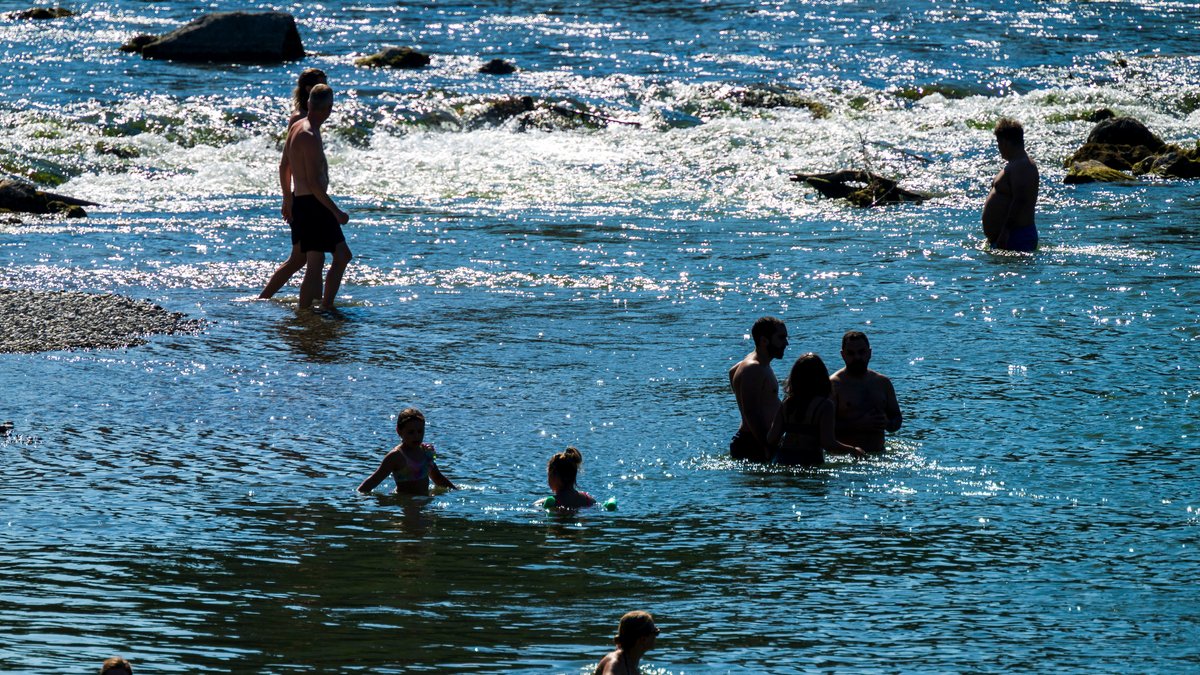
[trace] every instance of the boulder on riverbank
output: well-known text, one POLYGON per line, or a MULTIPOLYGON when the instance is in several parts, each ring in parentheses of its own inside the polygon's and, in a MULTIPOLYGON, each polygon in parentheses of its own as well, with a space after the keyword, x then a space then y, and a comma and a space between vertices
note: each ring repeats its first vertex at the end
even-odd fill
POLYGON ((63 7, 38 7, 10 13, 9 18, 17 20, 50 20, 74 16, 75 13, 63 7))
POLYGON ((99 205, 88 201, 39 190, 29 184, 12 180, 0 180, 0 210, 38 214, 60 213, 69 217, 83 217, 87 215, 82 207, 99 205))
POLYGON ((136 36, 122 46, 121 51, 142 53, 143 58, 164 59, 187 62, 245 63, 276 63, 302 59, 305 54, 293 15, 282 12, 242 12, 238 11, 207 14, 163 36, 136 36))
POLYGON ((929 195, 900 188, 897 182, 871 172, 855 170, 842 170, 834 172, 815 174, 796 173, 789 179, 795 182, 805 182, 815 189, 825 197, 846 199, 857 206, 865 207, 888 203, 921 202, 930 199, 929 195))
POLYGON ((47 351, 77 349, 116 349, 144 344, 146 337, 159 334, 194 333, 203 328, 204 321, 189 320, 182 314, 170 312, 149 302, 116 295, 75 292, 0 289, 0 340, 0 353, 33 353, 47 351))
POLYGON ((1126 181, 1135 176, 1152 174, 1167 178, 1190 179, 1200 178, 1200 146, 1188 149, 1165 143, 1138 120, 1128 117, 1112 117, 1100 121, 1089 134, 1084 144, 1064 162, 1067 172, 1064 182, 1071 183, 1102 181, 1126 181), (1109 171, 1101 170, 1097 165, 1104 167, 1109 171))
POLYGON ((416 69, 429 65, 431 57, 410 47, 387 47, 375 54, 355 60, 355 65, 365 67, 387 67, 399 69, 416 69))

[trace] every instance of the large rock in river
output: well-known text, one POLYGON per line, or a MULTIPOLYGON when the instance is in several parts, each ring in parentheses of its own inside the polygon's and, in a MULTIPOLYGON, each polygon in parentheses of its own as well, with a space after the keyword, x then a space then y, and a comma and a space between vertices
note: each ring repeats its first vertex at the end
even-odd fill
POLYGON ((14 180, 0 180, 0 209, 11 211, 39 214, 61 213, 70 217, 86 216, 82 206, 95 206, 95 203, 58 194, 38 190, 34 186, 14 180))
MULTIPOLYGON (((189 62, 253 63, 272 63, 302 59, 305 54, 293 15, 282 12, 219 12, 205 15, 167 34, 139 46, 144 58, 166 59, 189 62)), ((132 41, 126 45, 125 51, 139 51, 127 47, 136 44, 132 41)))
POLYGON ((1085 143, 1117 145, 1144 146, 1156 152, 1166 144, 1137 119, 1130 117, 1113 117, 1099 121, 1089 134, 1085 143))
POLYGON ((1125 172, 1141 175, 1151 173, 1167 178, 1200 179, 1200 147, 1185 149, 1165 143, 1138 120, 1127 117, 1113 117, 1099 122, 1093 129, 1082 146, 1065 161, 1064 165, 1068 170, 1064 182, 1071 183, 1101 181, 1123 181, 1131 179, 1125 172), (1099 166, 1106 167, 1110 171, 1103 171, 1099 166))

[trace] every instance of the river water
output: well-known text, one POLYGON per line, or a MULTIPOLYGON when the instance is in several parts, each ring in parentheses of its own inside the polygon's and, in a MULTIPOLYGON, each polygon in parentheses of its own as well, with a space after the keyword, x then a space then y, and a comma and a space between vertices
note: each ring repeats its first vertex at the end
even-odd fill
POLYGON ((1103 107, 1139 118, 1167 141, 1191 145, 1200 135, 1200 8, 1189 2, 907 2, 659 0, 648 2, 220 3, 222 9, 279 9, 296 15, 309 57, 285 66, 200 66, 142 60, 116 51, 135 32, 165 32, 210 8, 202 2, 78 1, 77 16, 47 23, 1 21, 0 147, 7 172, 38 176, 57 191, 101 203, 84 222, 35 218, 0 226, 0 287, 119 292, 208 322, 202 334, 159 337, 129 350, 0 355, 0 413, 16 430, 0 443, 0 666, 11 673, 85 672, 117 652, 146 672, 583 673, 609 648, 619 615, 636 607, 654 612, 662 631, 645 672, 1194 672, 1200 668, 1200 468, 1198 183, 1145 179, 1135 184, 1064 186, 1062 163, 1090 131, 1089 113, 1103 107), (740 465, 726 458, 738 419, 725 372, 750 349, 749 325, 764 313, 785 319, 793 341, 778 373, 807 350, 836 367, 841 332, 862 329, 871 336, 875 368, 893 378, 906 420, 883 457, 802 472, 740 465), (302 66, 324 68, 339 96, 326 133, 333 193, 353 216, 345 231, 354 254, 336 316, 296 312, 294 284, 269 303, 252 300, 290 245, 279 215, 275 167, 291 85, 302 66), (991 178, 1001 166, 989 129, 1001 114, 1021 118, 1042 176, 1037 254, 993 254, 983 243, 977 216, 991 178), (463 489, 419 499, 353 491, 395 441, 394 413, 410 404, 424 409, 443 472, 463 489), (936 196, 928 204, 859 209, 788 181, 791 172, 867 167, 936 196), (556 515, 537 510, 547 458, 570 443, 584 452, 580 488, 618 500, 619 511, 556 515), (583 107, 635 124, 545 129, 472 116, 489 97, 513 94, 583 107), (423 71, 356 69, 352 60, 389 44, 417 46, 434 57, 423 71), (748 89, 820 102, 826 108, 744 106, 748 89), (502 78, 475 72, 491 57, 511 59, 522 71, 502 78))

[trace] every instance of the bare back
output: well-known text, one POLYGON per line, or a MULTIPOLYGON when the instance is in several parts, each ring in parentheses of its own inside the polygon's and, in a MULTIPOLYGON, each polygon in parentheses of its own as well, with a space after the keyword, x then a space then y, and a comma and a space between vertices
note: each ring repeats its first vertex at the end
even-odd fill
POLYGON ((293 193, 297 196, 315 194, 326 194, 328 190, 328 168, 319 128, 313 128, 308 118, 301 118, 290 127, 284 149, 284 154, 290 167, 293 193))

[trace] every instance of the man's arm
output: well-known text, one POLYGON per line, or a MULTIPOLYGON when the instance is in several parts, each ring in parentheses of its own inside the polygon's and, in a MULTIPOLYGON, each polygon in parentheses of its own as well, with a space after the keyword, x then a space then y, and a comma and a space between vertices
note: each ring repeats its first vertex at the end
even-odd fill
POLYGON ((887 424, 886 431, 893 433, 899 430, 902 425, 902 415, 894 389, 893 385, 888 378, 881 376, 885 399, 885 411, 887 418, 887 424))
POLYGON ((282 205, 281 212, 284 219, 290 223, 292 219, 292 201, 293 197, 291 181, 292 175, 289 157, 288 148, 285 142, 285 147, 279 165, 279 178, 282 196, 282 205))

